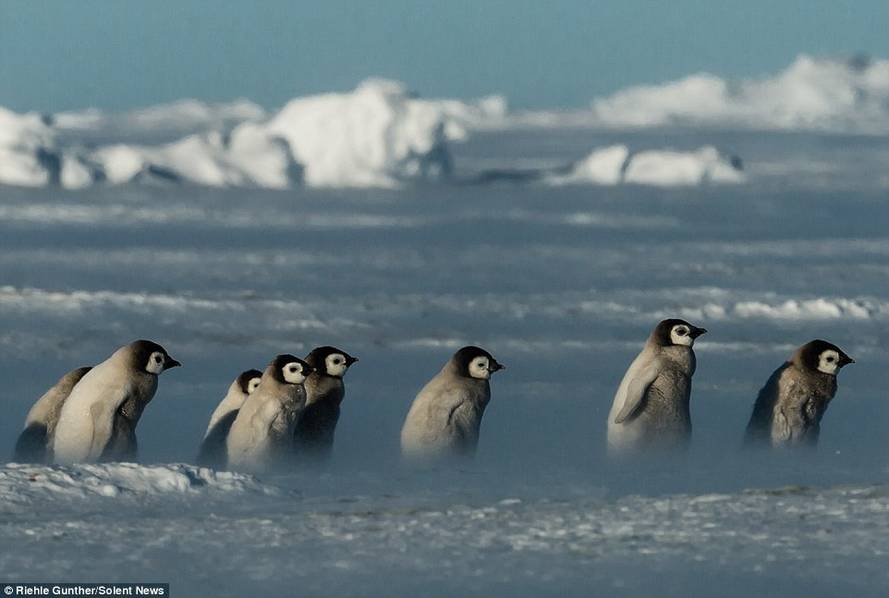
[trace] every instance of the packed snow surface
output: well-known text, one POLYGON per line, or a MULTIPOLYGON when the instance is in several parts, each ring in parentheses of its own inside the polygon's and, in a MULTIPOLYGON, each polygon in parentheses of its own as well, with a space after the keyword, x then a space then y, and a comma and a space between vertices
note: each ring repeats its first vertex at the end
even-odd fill
POLYGON ((48 506, 61 503, 76 503, 81 500, 93 505, 98 497, 112 498, 131 497, 140 499, 168 494, 194 494, 207 495, 233 493, 277 494, 279 489, 263 485, 250 476, 228 472, 218 472, 205 468, 187 465, 141 465, 134 463, 86 464, 50 467, 24 464, 8 464, 0 470, 0 511, 26 511, 38 505, 48 506))

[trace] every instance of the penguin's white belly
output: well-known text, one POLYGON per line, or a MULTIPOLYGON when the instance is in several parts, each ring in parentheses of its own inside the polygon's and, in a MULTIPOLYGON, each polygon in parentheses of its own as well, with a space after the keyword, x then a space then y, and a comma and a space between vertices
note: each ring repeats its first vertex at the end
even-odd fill
MULTIPOLYGON (((271 465, 275 456, 276 438, 275 429, 281 426, 279 420, 285 409, 284 403, 278 397, 251 397, 240 410, 229 434, 226 444, 229 464, 232 468, 253 471, 263 471, 271 465)), ((292 427, 287 441, 292 441, 292 427)))
POLYGON ((90 371, 74 388, 62 408, 53 443, 54 462, 65 464, 96 461, 100 458, 105 447, 111 436, 115 412, 131 392, 130 384, 114 378, 98 367, 90 371))

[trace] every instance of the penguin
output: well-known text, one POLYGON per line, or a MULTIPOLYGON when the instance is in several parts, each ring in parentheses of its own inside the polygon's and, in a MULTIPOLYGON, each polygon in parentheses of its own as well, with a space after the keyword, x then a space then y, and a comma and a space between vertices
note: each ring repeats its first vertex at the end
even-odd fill
POLYGON ((115 460, 135 453, 135 426, 145 406, 153 397, 157 389, 158 377, 164 371, 181 365, 161 346, 149 340, 138 340, 120 348, 106 360, 88 371, 74 387, 62 407, 52 445, 54 463, 62 464, 115 460))
POLYGON ((401 443, 402 455, 408 459, 456 456, 473 456, 476 452, 482 416, 490 399, 490 376, 504 367, 488 352, 476 346, 466 346, 456 352, 437 375, 430 380, 418 393, 409 410, 401 431, 401 443))
POLYGON ((691 437, 691 423, 689 407, 692 377, 697 366, 693 346, 696 339, 707 331, 680 319, 667 319, 660 322, 651 333, 643 349, 630 365, 622 380, 614 397, 607 424, 608 453, 613 456, 646 451, 661 451, 687 448, 691 437))
POLYGON ((335 347, 325 346, 315 348, 306 356, 305 361, 315 369, 307 378, 304 384, 306 392, 306 404, 294 431, 294 446, 298 456, 307 456, 323 459, 328 458, 332 450, 335 430, 340 414, 340 406, 344 398, 345 390, 343 378, 346 372, 358 359, 335 347))
POLYGON ((227 463, 230 468, 250 472, 260 472, 281 464, 292 455, 294 428, 306 401, 304 381, 314 370, 308 363, 292 355, 284 354, 275 357, 265 369, 258 387, 244 402, 231 426, 226 442, 227 463))
POLYGON ((248 396, 253 393, 260 383, 262 372, 252 369, 241 373, 230 386, 227 393, 212 414, 196 460, 198 465, 219 469, 226 466, 226 439, 240 408, 248 396))
POLYGON ((775 370, 759 393, 745 433, 745 446, 766 446, 779 447, 802 446, 816 447, 820 433, 820 423, 837 389, 836 377, 840 369, 855 361, 833 343, 818 339, 803 345, 796 350, 788 361, 775 370))
POLYGON ((21 463, 51 463, 51 447, 62 406, 74 387, 92 367, 81 367, 68 372, 33 405, 27 415, 24 428, 17 440, 14 451, 13 461, 21 463))

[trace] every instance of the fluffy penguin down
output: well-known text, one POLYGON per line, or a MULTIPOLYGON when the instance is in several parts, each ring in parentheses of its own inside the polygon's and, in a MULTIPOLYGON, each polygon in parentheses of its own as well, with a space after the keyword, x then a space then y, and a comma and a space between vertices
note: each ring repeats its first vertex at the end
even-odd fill
POLYGON ((10 463, 0 467, 0 504, 8 506, 27 505, 43 500, 111 498, 127 496, 137 498, 168 495, 245 493, 267 495, 275 495, 281 492, 278 488, 260 483, 254 476, 230 472, 218 472, 211 469, 183 464, 143 465, 132 463, 84 464, 68 466, 45 466, 10 463))

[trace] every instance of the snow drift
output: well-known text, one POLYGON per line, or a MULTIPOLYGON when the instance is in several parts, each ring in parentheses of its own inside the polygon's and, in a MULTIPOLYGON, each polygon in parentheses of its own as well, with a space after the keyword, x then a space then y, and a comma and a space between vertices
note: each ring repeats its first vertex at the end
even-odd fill
POLYGON ((693 186, 710 183, 716 184, 739 183, 745 180, 739 159, 735 157, 728 158, 721 155, 714 147, 706 146, 694 151, 658 150, 648 150, 632 153, 625 145, 615 145, 597 149, 570 167, 567 172, 549 175, 543 178, 545 182, 556 185, 573 184, 613 185, 626 183, 665 187, 684 186, 693 186))
POLYGON ((281 492, 278 488, 263 484, 251 476, 230 472, 219 472, 206 468, 183 464, 143 465, 131 463, 83 464, 68 466, 47 466, 10 463, 0 467, 0 502, 7 506, 32 504, 35 500, 88 499, 99 497, 114 498, 124 496, 141 497, 174 494, 217 493, 255 493, 265 495, 275 495, 281 492))
POLYGON ((614 127, 639 127, 673 125, 735 126, 763 129, 874 133, 889 132, 889 60, 870 61, 861 57, 849 60, 821 59, 801 55, 787 68, 774 76, 731 82, 714 75, 701 73, 663 84, 630 87, 609 97, 593 100, 593 122, 614 127))

